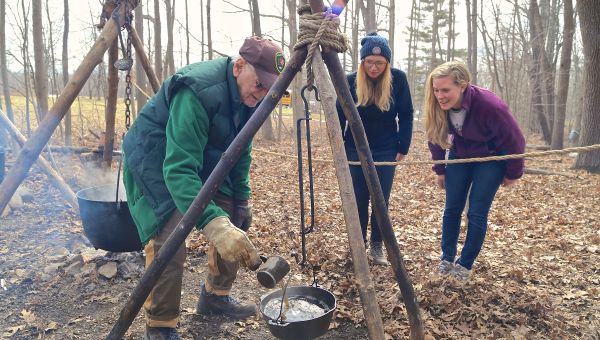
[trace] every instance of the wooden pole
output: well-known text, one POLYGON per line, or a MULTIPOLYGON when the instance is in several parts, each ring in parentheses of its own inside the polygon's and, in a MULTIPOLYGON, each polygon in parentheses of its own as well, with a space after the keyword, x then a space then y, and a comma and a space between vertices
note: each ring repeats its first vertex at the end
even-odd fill
POLYGON ((372 281, 358 214, 358 210, 352 184, 352 180, 349 169, 335 103, 335 90, 328 75, 319 50, 317 49, 314 54, 312 66, 325 115, 327 132, 329 137, 342 205, 348 236, 356 282, 363 308, 366 323, 370 340, 385 340, 385 334, 374 286, 372 281))
MULTIPOLYGON (((110 45, 115 39, 119 28, 112 17, 106 24, 102 32, 78 68, 65 87, 55 103, 43 119, 38 128, 24 145, 16 160, 14 165, 8 173, 4 180, 0 185, 0 212, 4 209, 20 184, 25 179, 30 168, 38 157, 54 131, 69 108, 94 69, 102 60, 104 54, 110 45)), ((124 22, 124 12, 119 13, 121 18, 119 22, 124 22)), ((122 6, 124 11, 126 6, 122 6)))
POLYGON ((133 321, 156 282, 175 253, 196 224, 205 208, 216 192, 219 186, 237 161, 251 139, 257 132, 274 108, 296 74, 301 69, 307 54, 306 48, 295 52, 276 82, 272 87, 259 106, 225 152, 185 214, 182 219, 161 248, 137 285, 120 313, 119 318, 108 335, 106 339, 117 340, 121 339, 133 321))
MULTIPOLYGON (((401 292, 401 297, 406 307, 411 330, 410 339, 424 339, 424 331, 419 308, 414 289, 404 265, 402 257, 388 213, 383 194, 361 120, 353 99, 343 70, 336 51, 325 49, 322 52, 322 56, 337 93, 340 102, 352 133, 371 198, 372 207, 380 227, 388 256, 401 292)), ((324 11, 323 0, 310 0, 311 9, 313 13, 320 13, 324 11)))
MULTIPOLYGON (((160 85, 157 77, 145 52, 142 41, 141 41, 137 32, 134 27, 130 27, 131 39, 132 44, 136 52, 138 59, 146 73, 154 93, 158 92, 160 85)), ((142 108, 137 108, 140 110, 142 108)))
MULTIPOLYGON (((77 199, 75 194, 61 176, 54 170, 50 164, 41 154, 37 160, 37 164, 48 177, 52 185, 53 185, 60 191, 67 202, 72 208, 78 212, 79 208, 77 199)), ((0 110, 0 123, 12 134, 14 138, 21 146, 26 143, 26 139, 17 128, 4 113, 0 110)))
POLYGON ((105 132, 103 156, 104 166, 110 169, 112 161, 115 135, 115 118, 117 106, 117 96, 119 80, 117 68, 114 65, 118 58, 119 49, 118 48, 117 39, 114 39, 108 51, 108 72, 107 79, 108 91, 105 112, 105 132))

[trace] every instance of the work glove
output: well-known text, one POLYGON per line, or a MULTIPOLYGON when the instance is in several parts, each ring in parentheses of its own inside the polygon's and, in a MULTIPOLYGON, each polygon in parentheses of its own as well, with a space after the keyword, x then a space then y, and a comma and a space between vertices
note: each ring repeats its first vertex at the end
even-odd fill
POLYGON ((248 204, 248 200, 237 201, 237 199, 234 203, 233 212, 231 222, 236 226, 244 231, 248 231, 251 225, 252 221, 252 212, 251 208, 248 204))
POLYGON ((261 261, 256 249, 247 236, 245 232, 234 226, 227 217, 217 217, 209 222, 202 230, 208 241, 214 245, 217 251, 224 260, 231 262, 237 261, 251 270, 256 270, 260 266, 261 261))

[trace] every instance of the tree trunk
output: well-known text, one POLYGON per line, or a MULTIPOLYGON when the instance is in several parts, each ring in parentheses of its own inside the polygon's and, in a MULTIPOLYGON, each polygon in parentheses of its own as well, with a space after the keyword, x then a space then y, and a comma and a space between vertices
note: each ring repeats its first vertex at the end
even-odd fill
POLYGON ((119 81, 118 69, 114 65, 118 58, 118 53, 119 51, 117 39, 115 39, 112 43, 108 51, 108 68, 107 83, 108 95, 106 99, 105 116, 105 132, 103 156, 104 166, 105 168, 110 169, 112 162, 112 157, 114 145, 115 127, 115 119, 117 104, 117 96, 119 81))
POLYGON ((14 123, 14 118, 11 99, 10 94, 10 88, 8 78, 8 73, 6 55, 5 23, 6 13, 6 5, 5 0, 0 0, 0 73, 2 84, 2 90, 4 98, 5 106, 7 115, 10 121, 14 123))
MULTIPOLYGON (((145 105, 147 100, 146 95, 148 92, 146 76, 144 76, 144 69, 142 63, 142 59, 146 55, 143 56, 135 50, 136 59, 135 68, 135 78, 137 86, 135 90, 136 101, 137 111, 141 110, 141 108, 145 105)), ((143 8, 141 3, 134 9, 134 22, 135 30, 138 36, 140 43, 143 41, 144 37, 143 12, 143 8)))
POLYGON ((434 0, 432 4, 433 5, 432 22, 431 40, 430 61, 430 70, 433 70, 438 64, 436 58, 436 45, 438 38, 439 33, 438 32, 438 7, 437 0, 434 0))
POLYGON ((573 41, 573 37, 575 29, 573 14, 573 9, 572 0, 564 0, 564 16, 563 39, 563 44, 561 52, 561 59, 559 73, 558 89, 556 99, 556 116, 554 121, 554 125, 551 145, 552 149, 563 149, 564 132, 565 126, 566 105, 569 87, 570 72, 571 64, 571 57, 573 41))
POLYGON ((159 0, 154 0, 154 55, 155 73, 158 78, 159 82, 162 81, 163 71, 162 62, 163 64, 162 57, 161 30, 160 7, 159 0))
POLYGON ((352 49, 352 55, 351 53, 352 61, 352 71, 356 71, 358 67, 359 57, 359 45, 358 41, 359 27, 360 9, 363 0, 357 0, 353 1, 353 5, 354 11, 352 19, 352 49))
POLYGON ((551 128, 551 124, 548 120, 548 96, 546 91, 545 82, 544 66, 545 61, 544 36, 542 28, 537 0, 530 0, 530 5, 528 15, 530 26, 530 37, 532 54, 531 55, 531 69, 532 75, 530 75, 532 82, 532 101, 540 123, 544 140, 547 144, 551 144, 552 133, 551 128))
POLYGON ((201 61, 204 61, 205 55, 205 48, 206 44, 205 39, 205 35, 204 16, 205 18, 204 11, 204 4, 203 0, 200 0, 200 11, 201 19, 200 17, 201 29, 201 61))
POLYGON ((166 7, 167 31, 167 45, 165 53, 164 67, 162 79, 166 79, 175 72, 174 59, 174 53, 173 49, 174 43, 173 33, 174 21, 174 10, 175 2, 171 3, 171 0, 164 0, 166 7))
POLYGON ((211 0, 206 0, 206 10, 207 32, 207 41, 208 55, 208 59, 211 60, 213 59, 213 53, 212 38, 211 17, 211 0))
MULTIPOLYGON (((584 106, 582 120, 582 128, 580 140, 582 146, 596 144, 600 144, 600 112, 598 109, 600 105, 600 4, 597 0, 578 0, 577 3, 580 21, 580 29, 582 38, 585 61, 585 85, 584 106)), ((594 151, 592 152, 580 153, 577 158, 575 167, 595 172, 600 172, 600 151, 594 151)))
POLYGON ((395 0, 389 0, 389 24, 388 22, 389 28, 389 42, 390 48, 392 52, 392 56, 391 61, 393 66, 394 53, 395 48, 394 50, 395 43, 394 45, 395 37, 396 16, 395 13, 395 0))
MULTIPOLYGON (((252 25, 252 34, 256 36, 262 36, 260 21, 260 12, 258 2, 258 0, 249 0, 251 25, 252 25)), ((263 138, 270 141, 274 141, 275 139, 272 122, 272 116, 269 116, 265 121, 263 125, 260 130, 263 138)))
POLYGON ((377 32, 377 26, 375 8, 375 0, 362 0, 364 5, 366 1, 366 6, 363 12, 363 17, 365 28, 365 33, 367 34, 377 32))
POLYGON ((472 56, 471 54, 472 62, 471 66, 472 80, 473 85, 478 83, 477 79, 478 75, 478 54, 477 50, 478 46, 477 47, 478 30, 477 19, 478 15, 477 4, 477 0, 473 0, 472 4, 470 21, 471 19, 471 38, 472 36, 471 42, 472 56))
POLYGON ((186 65, 190 65, 190 41, 189 20, 188 0, 185 0, 185 19, 186 39, 186 65))
MULTIPOLYGON (((62 88, 64 88, 68 82, 69 78, 69 74, 68 59, 69 58, 68 51, 69 22, 69 0, 64 0, 64 12, 63 17, 64 23, 62 45, 62 76, 63 84, 62 88)), ((65 134, 65 146, 72 146, 72 117, 70 107, 66 113, 64 118, 65 134)))
POLYGON ((453 60, 454 56, 455 30, 455 17, 454 0, 450 0, 449 4, 448 17, 448 34, 446 60, 448 61, 453 60))
POLYGON ((43 34, 42 7, 41 0, 32 0, 32 16, 33 44, 34 52, 35 72, 34 76, 35 80, 35 89, 37 106, 36 110, 42 120, 48 111, 48 72, 46 62, 46 56, 43 38, 43 34))

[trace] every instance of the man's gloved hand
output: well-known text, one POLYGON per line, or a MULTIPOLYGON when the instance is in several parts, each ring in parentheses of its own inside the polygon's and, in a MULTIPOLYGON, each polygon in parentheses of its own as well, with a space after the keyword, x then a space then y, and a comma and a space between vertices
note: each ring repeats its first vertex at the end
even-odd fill
POLYGON ((233 214, 231 218, 231 222, 236 226, 244 231, 248 231, 251 225, 252 219, 252 211, 249 205, 247 200, 238 201, 234 201, 233 214))
POLYGON ((245 232, 234 226, 227 217, 217 217, 209 222, 202 231, 207 238, 215 247, 217 251, 224 260, 232 262, 237 261, 251 270, 256 270, 262 264, 256 249, 247 236, 245 232))

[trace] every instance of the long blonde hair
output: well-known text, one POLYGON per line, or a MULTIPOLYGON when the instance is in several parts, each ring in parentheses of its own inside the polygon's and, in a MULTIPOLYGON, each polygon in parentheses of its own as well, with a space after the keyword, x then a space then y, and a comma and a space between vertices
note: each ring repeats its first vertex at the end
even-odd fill
POLYGON ((388 111, 390 107, 392 91, 392 83, 391 66, 389 62, 386 65, 384 72, 380 75, 380 79, 373 80, 367 75, 366 70, 363 65, 364 61, 359 64, 357 73, 356 82, 357 106, 367 106, 373 104, 378 107, 382 111, 388 111))
POLYGON ((426 134, 429 141, 446 149, 450 148, 451 144, 448 140, 448 128, 447 115, 446 111, 441 108, 435 96, 433 88, 433 79, 449 76, 457 86, 467 86, 471 80, 471 76, 465 64, 459 61, 450 61, 436 67, 429 75, 426 82, 424 103, 425 125, 426 134))

